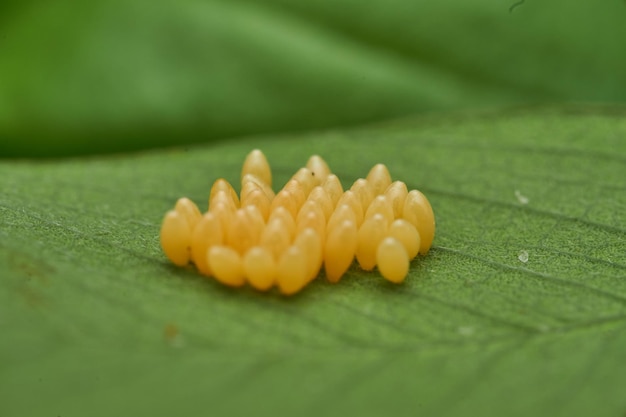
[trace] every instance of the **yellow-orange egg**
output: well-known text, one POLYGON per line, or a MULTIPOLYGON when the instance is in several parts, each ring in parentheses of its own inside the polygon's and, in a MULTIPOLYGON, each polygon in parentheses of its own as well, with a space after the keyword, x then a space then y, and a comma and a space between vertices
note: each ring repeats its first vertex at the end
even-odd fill
POLYGON ((396 219, 390 226, 388 232, 388 237, 394 237, 403 244, 409 258, 412 259, 416 257, 420 248, 420 236, 416 228, 409 222, 403 219, 396 219))
POLYGON ((314 187, 319 185, 320 183, 319 179, 315 177, 313 172, 307 168, 300 168, 292 178, 292 180, 296 180, 301 186, 304 193, 306 197, 314 187))
POLYGON ((270 202, 271 199, 265 192, 263 188, 259 184, 249 181, 242 184, 241 190, 239 198, 242 205, 250 193, 255 192, 262 192, 270 202))
POLYGON ((235 210, 231 207, 225 202, 220 201, 210 206, 209 212, 214 214, 217 219, 221 222, 223 230, 227 230, 232 219, 234 215, 235 210))
POLYGON ((254 175, 247 174, 243 176, 241 183, 242 187, 242 192, 247 186, 248 188, 250 183, 256 186, 266 193, 266 194, 270 200, 274 198, 275 194, 273 190, 270 185, 266 183, 254 175))
POLYGON ((256 225, 247 213, 245 209, 240 209, 235 212, 226 230, 226 237, 225 241, 227 246, 236 250, 241 256, 250 248, 258 243, 262 230, 262 225, 260 229, 257 223, 256 225))
POLYGON ((384 164, 376 164, 369 172, 366 178, 367 181, 371 184, 374 191, 375 195, 379 195, 384 193, 387 188, 391 183, 391 176, 387 168, 384 164))
POLYGON ((228 208, 231 213, 238 209, 238 204, 233 198, 229 192, 222 190, 218 190, 210 199, 208 208, 210 212, 216 205, 221 204, 225 204, 228 208))
POLYGON ((234 249, 227 246, 223 246, 211 246, 208 252, 208 263, 211 267, 214 277, 223 284, 231 286, 242 286, 245 282, 245 278, 242 259, 241 255, 234 249))
POLYGON ((243 259, 243 268, 247 281, 255 288, 262 291, 270 289, 276 281, 277 273, 277 265, 274 257, 270 250, 262 246, 254 246, 247 251, 243 259))
POLYGON ((331 282, 335 283, 339 281, 351 265, 354 258, 357 246, 357 229, 354 220, 344 220, 336 227, 328 230, 324 250, 324 266, 327 279, 331 282))
POLYGON ((388 230, 387 220, 380 214, 376 214, 364 221, 358 231, 357 238, 358 240, 356 254, 356 258, 361 268, 367 271, 373 270, 376 265, 376 256, 378 247, 381 241, 386 237, 388 230))
POLYGON ((291 214, 292 218, 296 217, 299 210, 298 203, 296 199, 291 192, 286 190, 282 190, 277 193, 275 197, 272 201, 270 208, 270 216, 274 212, 280 207, 285 209, 291 214))
POLYGON ((209 201, 211 201, 218 191, 223 191, 227 193, 235 203, 235 207, 239 207, 239 199, 237 193, 229 182, 222 177, 214 182, 211 188, 210 192, 209 201))
POLYGON ((327 234, 331 233, 335 229, 342 223, 346 220, 353 222, 356 228, 357 221, 353 210, 350 206, 346 204, 342 204, 337 207, 329 219, 326 226, 327 234))
POLYGON ((335 207, 339 199, 343 193, 343 188, 341 183, 337 176, 331 173, 326 179, 322 185, 323 189, 331 200, 333 204, 333 208, 335 207))
POLYGON ((220 245, 224 244, 224 231, 221 223, 214 213, 206 212, 196 227, 193 232, 191 242, 191 257, 198 270, 204 275, 211 276, 211 271, 207 256, 208 250, 211 246, 220 245))
POLYGON ((384 194, 391 203, 393 210, 395 219, 402 217, 402 214, 406 197, 408 195, 408 191, 407 187, 405 183, 401 181, 395 181, 388 186, 384 194))
POLYGON ((283 254, 278 262, 276 282, 281 293, 285 295, 291 295, 300 291, 309 281, 307 278, 307 261, 306 256, 300 247, 296 246, 290 246, 283 254))
POLYGON ((361 201, 359 197, 351 190, 348 190, 343 193, 337 204, 337 207, 343 204, 349 205, 355 214, 356 224, 359 228, 363 221, 364 217, 364 213, 361 201))
POLYGON ((242 194, 241 207, 253 206, 258 210, 265 222, 269 217, 271 205, 271 202, 267 196, 264 192, 258 189, 254 189, 249 192, 244 196, 242 194))
POLYGON ((268 223, 277 218, 280 218, 283 222, 285 228, 288 232, 292 241, 295 236, 296 230, 296 226, 295 219, 291 213, 286 208, 282 207, 278 207, 272 211, 268 220, 268 223))
POLYGON ((184 266, 188 264, 190 259, 191 233, 191 229, 185 216, 176 210, 172 210, 167 212, 162 223, 160 234, 160 239, 161 245, 165 254, 173 264, 180 266, 184 266))
POLYGON ((435 232, 435 220, 432 208, 426 197, 419 190, 412 190, 407 195, 403 209, 403 218, 415 226, 421 238, 419 254, 426 254, 431 247, 435 232))
POLYGON ((366 212, 370 204, 375 197, 375 193, 373 188, 371 184, 365 179, 360 178, 354 182, 350 189, 352 191, 359 197, 364 212, 366 212))
POLYGON ((364 218, 367 219, 371 217, 376 214, 380 214, 386 219, 388 224, 392 223, 394 219, 394 215, 393 208, 390 201, 386 197, 385 195, 377 195, 372 201, 365 214, 364 218))
POLYGON ((259 149, 255 149, 246 156, 241 173, 242 180, 247 175, 252 175, 258 178, 266 184, 271 187, 272 183, 272 176, 270 166, 264 154, 259 149))
POLYGON ((381 242, 378 247, 376 256, 378 269, 382 276, 389 281, 396 283, 400 283, 404 281, 409 269, 409 259, 405 249, 401 242, 392 237, 388 237, 381 242))
POLYGON ((192 231, 200 220, 202 215, 196 204, 189 199, 184 197, 179 199, 178 199, 175 205, 175 210, 185 217, 189 226, 192 231))
POLYGON ((321 268, 323 261, 323 243, 322 238, 313 228, 307 228, 298 233, 293 246, 298 246, 306 256, 307 264, 307 279, 310 280, 316 278, 321 268))
POLYGON ((325 219, 329 219, 335 209, 335 205, 323 187, 317 186, 312 190, 307 199, 307 201, 313 201, 319 205, 323 209, 325 219))
POLYGON ((242 208, 251 221, 253 225, 253 227, 259 230, 259 236, 265 225, 265 220, 258 207, 254 205, 249 205, 242 208))
POLYGON ((301 211, 296 222, 296 236, 304 230, 308 228, 312 229, 320 236, 325 236, 326 230, 326 224, 322 211, 310 211, 306 212, 301 210, 301 211))
POLYGON ((326 223, 324 211, 321 206, 317 201, 313 200, 307 200, 300 209, 296 218, 296 223, 299 223, 308 213, 313 212, 317 215, 322 219, 324 223, 326 223))
POLYGON ((292 241, 292 233, 285 221, 281 216, 276 218, 271 218, 261 234, 259 245, 268 249, 273 254, 275 261, 281 258, 283 252, 289 247, 292 241))
POLYGON ((308 159, 306 166, 309 170, 313 172, 314 176, 318 179, 318 184, 322 184, 331 173, 330 169, 326 162, 318 155, 313 155, 308 159))
POLYGON ((299 210, 304 203, 308 194, 308 190, 305 190, 304 186, 297 180, 291 179, 283 188, 283 190, 289 191, 295 201, 297 210, 299 210))

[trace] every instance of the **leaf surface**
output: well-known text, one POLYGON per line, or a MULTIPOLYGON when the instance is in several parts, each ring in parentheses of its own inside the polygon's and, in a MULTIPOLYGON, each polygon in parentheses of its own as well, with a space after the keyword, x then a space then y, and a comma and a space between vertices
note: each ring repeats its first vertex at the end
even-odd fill
POLYGON ((52 162, 4 161, 0 164, 0 326, 0 414, 9 416, 218 415, 228 412, 297 415, 408 415, 617 416, 626 411, 624 359, 626 348, 626 123, 624 108, 578 106, 430 116, 352 129, 287 136, 255 137, 185 149, 52 162), (313 152, 322 155, 347 186, 379 161, 387 164, 393 176, 426 193, 435 209, 438 230, 431 253, 414 261, 405 284, 397 286, 385 282, 377 273, 364 273, 355 267, 335 286, 320 279, 292 299, 245 289, 232 290, 168 263, 158 245, 160 219, 179 196, 188 196, 204 207, 211 182, 221 176, 236 184, 244 155, 255 146, 264 150, 273 166, 276 184, 282 184, 313 152))

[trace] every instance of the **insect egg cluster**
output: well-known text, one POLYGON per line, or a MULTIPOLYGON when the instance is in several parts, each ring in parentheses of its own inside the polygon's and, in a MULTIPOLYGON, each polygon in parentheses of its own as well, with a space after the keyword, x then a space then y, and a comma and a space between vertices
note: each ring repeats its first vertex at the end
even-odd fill
POLYGON ((338 177, 332 174, 324 159, 314 154, 277 193, 272 188, 272 173, 268 162, 262 151, 254 150, 245 159, 241 174, 241 190, 239 195, 225 179, 217 179, 211 188, 207 212, 203 214, 189 198, 179 198, 174 208, 165 214, 160 233, 161 245, 167 257, 177 266, 185 266, 192 262, 200 273, 230 286, 241 286, 247 283, 259 290, 268 290, 275 286, 285 295, 297 293, 318 276, 323 268, 328 281, 337 283, 350 267, 355 258, 361 268, 368 271, 377 267, 384 279, 400 284, 408 273, 410 261, 419 254, 426 254, 431 246, 435 230, 434 214, 426 197, 418 190, 409 191, 402 181, 393 181, 385 165, 377 164, 369 172, 366 178, 357 179, 345 192, 338 177))

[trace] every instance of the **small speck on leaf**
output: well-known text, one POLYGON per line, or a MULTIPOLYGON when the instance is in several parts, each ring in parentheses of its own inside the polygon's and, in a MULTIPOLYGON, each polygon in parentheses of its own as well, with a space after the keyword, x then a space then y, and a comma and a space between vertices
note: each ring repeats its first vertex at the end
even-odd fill
POLYGON ((525 250, 523 250, 518 253, 518 257, 519 261, 523 263, 527 263, 529 258, 529 253, 525 250))
POLYGON ((473 327, 469 326, 462 326, 458 328, 458 333, 463 336, 468 337, 473 335, 475 331, 473 327))
POLYGON ((524 196, 519 190, 515 190, 515 196, 520 204, 525 205, 529 203, 529 201, 528 197, 524 196))
POLYGON ((165 326, 163 334, 165 341, 169 344, 174 347, 181 347, 185 344, 182 336, 179 331, 178 327, 174 323, 169 323, 165 326))

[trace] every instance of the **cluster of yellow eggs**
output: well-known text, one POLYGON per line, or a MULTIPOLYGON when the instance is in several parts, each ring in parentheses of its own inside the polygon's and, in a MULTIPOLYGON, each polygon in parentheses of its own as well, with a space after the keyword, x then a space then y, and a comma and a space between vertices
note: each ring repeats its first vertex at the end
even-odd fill
POLYGON ((298 170, 279 192, 273 192, 270 166, 262 151, 254 150, 246 157, 241 174, 241 191, 239 195, 225 179, 217 179, 211 188, 207 212, 203 215, 195 204, 187 198, 178 199, 174 209, 165 214, 160 234, 161 244, 167 257, 176 265, 184 266, 192 261, 200 273, 214 278, 226 285, 239 286, 248 283, 258 290, 267 290, 276 285, 282 294, 295 294, 314 279, 323 267, 329 282, 338 282, 355 259, 363 270, 373 270, 376 266, 384 278, 395 283, 401 283, 408 273, 410 260, 429 251, 435 232, 434 214, 426 197, 418 190, 409 191, 402 181, 393 182, 386 165, 376 164, 365 178, 356 180, 345 192, 339 178, 331 172, 325 161, 317 155, 312 156, 304 167, 298 170))

